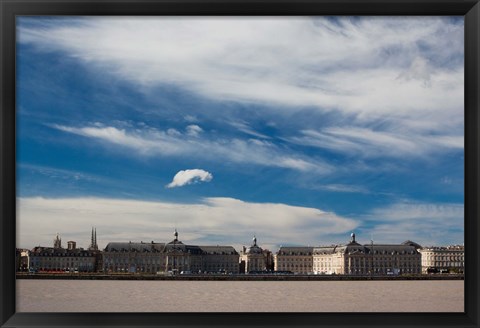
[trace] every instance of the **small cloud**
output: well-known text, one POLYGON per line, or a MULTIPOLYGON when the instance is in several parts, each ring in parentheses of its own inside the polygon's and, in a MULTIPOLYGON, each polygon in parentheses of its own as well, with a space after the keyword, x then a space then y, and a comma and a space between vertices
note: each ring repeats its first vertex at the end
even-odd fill
POLYGON ((177 130, 173 128, 169 128, 167 131, 167 134, 170 136, 181 136, 181 133, 177 130))
POLYGON ((177 173, 174 177, 171 183, 170 183, 165 187, 170 188, 179 187, 190 184, 200 181, 207 182, 211 181, 213 177, 211 173, 201 169, 191 169, 187 170, 182 170, 177 173))
POLYGON ((330 184, 322 187, 319 189, 323 189, 334 192, 355 193, 362 193, 366 194, 370 192, 369 191, 368 189, 362 186, 349 185, 337 184, 330 184))
POLYGON ((196 125, 190 125, 186 127, 186 131, 188 135, 195 137, 197 137, 203 130, 200 126, 196 125))
POLYGON ((268 136, 255 131, 247 124, 243 122, 230 122, 230 126, 231 125, 236 128, 240 131, 244 133, 258 138, 269 139, 271 138, 268 136))
POLYGON ((193 123, 196 122, 198 122, 198 120, 195 116, 189 115, 185 115, 184 117, 185 121, 193 123))
POLYGON ((431 86, 431 76, 432 72, 428 62, 426 59, 420 57, 416 57, 411 64, 409 69, 401 73, 396 79, 402 79, 407 81, 414 80, 418 80, 423 81, 425 87, 431 86))

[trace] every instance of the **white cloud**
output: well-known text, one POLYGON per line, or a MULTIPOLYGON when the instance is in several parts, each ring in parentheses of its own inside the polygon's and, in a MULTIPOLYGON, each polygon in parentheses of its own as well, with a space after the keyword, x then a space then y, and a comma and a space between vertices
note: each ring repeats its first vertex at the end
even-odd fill
POLYGON ((431 79, 432 69, 426 59, 421 57, 416 57, 413 61, 409 69, 401 72, 397 79, 401 79, 408 80, 415 79, 423 82, 424 87, 431 86, 431 79))
POLYGON ((336 109, 349 114, 356 113, 369 117, 381 114, 419 118, 418 110, 453 115, 461 113, 463 106, 463 66, 457 63, 455 67, 445 68, 428 60, 429 56, 445 64, 448 58, 463 58, 463 25, 449 24, 445 19, 433 17, 387 18, 371 17, 360 19, 341 18, 335 21, 324 17, 314 18, 221 18, 163 17, 159 18, 90 18, 71 25, 47 25, 42 28, 19 28, 19 42, 32 43, 46 50, 62 50, 87 63, 106 69, 111 73, 140 85, 151 86, 158 83, 174 84, 211 99, 274 104, 278 109, 295 110, 295 106, 312 106, 322 110, 336 109), (424 88, 424 81, 428 81, 429 87, 424 88))
POLYGON ((395 221, 414 220, 428 220, 428 219, 440 221, 448 227, 451 226, 455 226, 460 220, 463 226, 464 208, 463 204, 433 204, 425 203, 406 202, 402 203, 394 204, 388 207, 374 210, 371 215, 381 220, 395 221))
POLYGON ((240 131, 244 133, 252 136, 257 138, 266 139, 270 139, 270 137, 261 133, 254 131, 246 122, 242 122, 238 121, 239 122, 229 122, 230 125, 234 127, 240 131))
POLYGON ((365 194, 369 193, 369 191, 366 187, 355 185, 334 184, 327 184, 329 185, 319 186, 318 189, 322 189, 335 192, 354 193, 360 193, 365 194))
POLYGON ((453 203, 423 203, 408 201, 393 204, 389 206, 372 210, 365 219, 367 223, 362 230, 368 239, 371 234, 376 242, 388 242, 394 240, 399 242, 410 239, 419 243, 424 246, 434 245, 455 244, 464 243, 464 205, 453 203))
MULTIPOLYGON (((320 131, 320 139, 311 139, 312 136, 292 136, 292 140, 357 152, 362 148, 368 154, 384 154, 388 156, 402 156, 422 153, 427 148, 451 149, 463 147, 463 89, 464 84, 463 61, 463 24, 451 24, 447 19, 436 17, 366 17, 359 19, 345 17, 336 19, 322 17, 216 18, 175 17, 143 18, 90 18, 79 20, 74 24, 46 24, 40 28, 19 27, 19 43, 31 43, 46 51, 63 51, 83 62, 127 80, 140 87, 151 88, 159 84, 172 84, 210 99, 272 105, 276 115, 311 108, 322 113, 334 111, 349 121, 349 125, 336 125, 320 131), (371 124, 386 125, 388 129, 372 129, 371 124)), ((97 135, 97 138, 123 139, 122 131, 88 131, 118 135, 97 135)), ((237 125, 238 130, 259 138, 266 137, 244 124, 237 125)), ((190 125, 186 135, 197 136, 201 132, 196 125, 190 125)), ((127 141, 134 147, 137 141, 129 137, 127 141)), ((193 116, 187 115, 184 119, 193 122, 193 116)), ((291 163, 290 158, 278 162, 291 163)))
POLYGON ((169 188, 180 187, 200 181, 204 182, 208 182, 213 179, 213 175, 205 170, 199 169, 188 169, 186 170, 182 170, 176 173, 171 183, 170 183, 165 187, 169 188))
POLYGON ((288 243, 310 245, 318 245, 331 240, 331 234, 347 234, 358 225, 358 221, 318 209, 275 203, 252 203, 230 198, 206 198, 202 202, 186 204, 118 199, 90 198, 64 198, 50 199, 38 198, 17 198, 17 246, 30 248, 39 244, 45 246, 51 245, 55 233, 59 232, 64 240, 75 240, 80 247, 88 247, 91 226, 96 226, 99 246, 104 247, 109 241, 144 241, 169 242, 173 237, 173 228, 177 227, 182 242, 203 245, 219 244, 232 245, 239 250, 242 245, 248 245, 255 232, 261 245, 275 245, 288 243))
POLYGON ((286 168, 295 170, 306 171, 317 174, 325 174, 334 170, 331 166, 320 160, 316 160, 294 152, 287 149, 283 149, 271 143, 254 139, 247 140, 235 139, 221 139, 209 140, 206 135, 202 138, 198 135, 194 137, 188 134, 184 135, 173 129, 169 129, 165 132, 152 128, 146 128, 142 131, 121 129, 110 126, 90 126, 77 128, 59 125, 53 125, 52 127, 62 131, 94 139, 130 149, 143 156, 179 156, 186 155, 204 159, 217 160, 221 159, 238 163, 246 163, 266 166, 286 168))
POLYGON ((388 131, 382 130, 376 130, 351 126, 344 127, 329 127, 320 131, 308 130, 301 131, 301 136, 295 136, 285 139, 291 142, 298 144, 318 147, 341 153, 364 157, 404 157, 407 155, 410 157, 422 157, 434 153, 443 152, 447 150, 463 150, 464 146, 464 139, 463 135, 450 135, 418 134, 413 134, 406 130, 396 131, 389 129, 388 131))
POLYGON ((200 126, 196 125, 190 125, 186 127, 186 133, 191 136, 196 137, 201 133, 203 132, 203 130, 200 126))
POLYGON ((52 179, 71 180, 80 180, 92 182, 104 180, 105 178, 94 175, 84 173, 84 172, 68 170, 45 166, 29 164, 25 163, 19 163, 18 167, 22 169, 41 174, 42 175, 48 177, 52 179))

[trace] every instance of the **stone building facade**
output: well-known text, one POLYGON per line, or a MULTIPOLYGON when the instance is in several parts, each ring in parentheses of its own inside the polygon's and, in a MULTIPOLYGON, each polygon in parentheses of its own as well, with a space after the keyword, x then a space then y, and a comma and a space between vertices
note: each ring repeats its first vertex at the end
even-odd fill
POLYGON ((300 274, 308 274, 313 273, 313 247, 281 247, 275 255, 275 271, 280 272, 290 272, 300 274))
MULTIPOLYGON (((28 255, 24 254, 24 262, 26 256, 28 260, 28 270, 36 272, 96 272, 99 268, 98 264, 101 257, 96 241, 96 231, 95 233, 95 244, 93 245, 97 250, 77 248, 75 241, 69 241, 66 249, 62 247, 62 241, 58 232, 53 242, 53 247, 44 247, 40 246, 36 247, 29 252, 28 255)), ((92 239, 93 237, 93 229, 92 231, 92 239)))
POLYGON ((231 246, 199 246, 202 251, 202 264, 204 271, 210 272, 214 272, 239 273, 239 255, 237 251, 231 246))
POLYGON ((30 253, 29 260, 30 261, 29 266, 30 270, 40 272, 44 271, 47 272, 63 272, 67 271, 72 272, 78 271, 79 272, 93 272, 97 271, 97 257, 95 252, 79 249, 68 250, 63 248, 47 247, 43 247, 39 246, 34 248, 30 253))
POLYGON ((464 273, 464 246, 460 245, 450 245, 452 246, 440 247, 425 247, 420 250, 421 256, 422 273, 464 273))
POLYGON ((244 273, 265 272, 271 270, 273 265, 273 258, 270 251, 265 250, 258 245, 256 236, 254 236, 252 240, 252 244, 248 248, 244 246, 240 254, 240 273, 244 273))
POLYGON ((144 273, 168 273, 172 274, 185 273, 204 273, 213 272, 238 273, 239 267, 239 253, 231 246, 209 246, 187 245, 178 239, 178 233, 175 229, 174 238, 171 242, 166 244, 162 243, 142 243, 109 243, 103 253, 103 262, 104 272, 109 273, 117 272, 144 273))
POLYGON ((356 242, 354 233, 353 232, 349 243, 345 245, 335 245, 324 247, 315 247, 313 251, 313 272, 316 274, 338 274, 361 275, 412 274, 417 274, 421 273, 421 255, 418 250, 421 246, 410 241, 405 242, 402 244, 368 244, 362 245, 356 242))
POLYGON ((153 241, 150 243, 114 242, 108 243, 103 252, 102 251, 103 263, 103 271, 106 273, 117 273, 136 272, 155 273, 159 271, 163 271, 165 267, 165 263, 163 253, 165 245, 164 243, 154 243, 153 241))

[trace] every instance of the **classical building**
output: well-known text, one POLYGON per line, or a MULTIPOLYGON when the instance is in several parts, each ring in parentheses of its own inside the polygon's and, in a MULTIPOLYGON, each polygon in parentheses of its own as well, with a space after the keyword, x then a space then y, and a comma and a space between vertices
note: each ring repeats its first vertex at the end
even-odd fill
POLYGON ((250 273, 254 272, 267 271, 272 269, 272 264, 273 258, 271 252, 263 249, 257 245, 257 240, 255 235, 252 240, 252 245, 248 248, 244 246, 240 254, 240 273, 250 273))
POLYGON ((205 271, 202 265, 202 251, 199 246, 190 245, 186 245, 178 239, 178 233, 175 229, 174 235, 174 239, 166 245, 162 255, 165 257, 165 262, 166 266, 164 271, 169 272, 174 274, 184 272, 201 272, 205 271))
POLYGON ((427 247, 420 249, 421 257, 422 273, 436 273, 440 272, 463 273, 464 271, 464 245, 450 245, 452 246, 440 247, 427 247))
POLYGON ((172 273, 170 274, 185 273, 224 272, 239 273, 239 255, 235 249, 231 246, 209 246, 187 245, 178 239, 178 233, 175 229, 173 240, 167 244, 150 242, 152 243, 109 243, 103 253, 103 266, 105 272, 172 273))
POLYGON ((17 266, 17 270, 22 272, 26 272, 29 271, 30 265, 30 250, 26 249, 19 249, 19 261, 17 266))
POLYGON ((275 265, 274 270, 278 272, 279 271, 289 271, 293 273, 304 274, 308 274, 313 273, 313 247, 284 247, 282 246, 275 255, 275 259, 274 261, 275 265))
POLYGON ((109 242, 103 251, 98 249, 96 228, 92 228, 89 249, 78 248, 76 242, 71 240, 67 242, 67 248, 62 247, 62 240, 58 232, 53 241, 53 247, 36 247, 32 250, 16 249, 15 265, 17 271, 77 272, 134 273, 164 273, 168 274, 195 273, 255 273, 275 271, 302 274, 386 275, 391 274, 412 274, 442 272, 464 273, 464 246, 428 247, 422 248, 419 244, 409 241, 399 244, 361 244, 356 241, 354 232, 351 234, 349 243, 344 244, 316 247, 281 247, 275 255, 259 246, 255 235, 249 248, 244 246, 240 254, 231 246, 205 246, 185 244, 179 240, 177 229, 174 233, 174 239, 167 243, 143 242, 109 242))
POLYGON ((237 251, 231 246, 199 246, 202 252, 202 267, 203 271, 212 272, 218 272, 239 273, 239 255, 237 251))
POLYGON ((410 241, 399 244, 368 244, 362 245, 355 241, 355 233, 351 233, 351 238, 349 243, 344 245, 335 245, 323 247, 315 247, 313 251, 313 272, 316 274, 348 274, 352 275, 385 274, 417 274, 421 273, 421 256, 418 251, 419 245, 410 241))
POLYGON ((35 271, 65 271, 92 272, 96 271, 96 254, 90 251, 81 249, 70 250, 47 247, 35 247, 32 251, 30 257, 30 268, 35 271))
POLYGON ((52 272, 64 271, 93 272, 97 270, 97 254, 94 252, 85 250, 81 248, 69 249, 65 249, 61 247, 61 240, 58 234, 54 240, 54 247, 44 247, 40 246, 33 248, 29 255, 29 268, 33 271, 54 271, 52 272))
POLYGON ((137 272, 154 273, 165 270, 165 259, 163 251, 165 247, 165 243, 154 243, 153 241, 150 243, 114 242, 108 243, 103 252, 103 270, 105 273, 120 272, 137 272))
MULTIPOLYGON (((76 247, 76 242, 69 240, 67 249, 63 248, 61 239, 58 232, 53 242, 53 247, 46 247, 38 246, 31 250, 28 255, 28 268, 32 271, 47 271, 58 272, 63 271, 76 272, 94 272, 98 270, 98 266, 99 258, 101 258, 100 252, 93 250, 86 250, 76 247)), ((22 262, 22 258, 21 256, 20 262, 22 262)))

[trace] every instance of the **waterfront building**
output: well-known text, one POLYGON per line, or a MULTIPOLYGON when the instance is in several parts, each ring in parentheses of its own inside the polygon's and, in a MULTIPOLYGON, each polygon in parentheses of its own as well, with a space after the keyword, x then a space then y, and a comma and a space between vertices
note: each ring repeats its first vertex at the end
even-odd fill
POLYGON ((18 271, 24 272, 29 271, 30 261, 30 250, 26 249, 19 249, 19 261, 17 267, 16 267, 18 271))
POLYGON ((93 272, 97 269, 96 265, 97 261, 95 252, 85 250, 81 248, 69 249, 65 249, 61 247, 61 240, 58 234, 54 242, 54 247, 45 247, 39 246, 34 248, 29 255, 29 269, 35 271, 46 271, 93 272))
POLYGON ((255 235, 252 240, 252 244, 248 248, 244 246, 240 255, 240 272, 245 273, 265 271, 269 270, 270 267, 268 263, 270 257, 271 260, 271 252, 263 250, 260 246, 257 245, 257 239, 255 235))
POLYGON ((445 273, 449 272, 454 273, 464 273, 464 245, 450 245, 452 246, 436 247, 425 247, 421 249, 420 248, 421 258, 422 273, 436 273, 441 272, 445 273))
POLYGON ((69 241, 67 249, 63 248, 62 245, 60 236, 58 232, 53 242, 53 247, 46 247, 38 246, 33 249, 27 254, 23 255, 28 258, 22 261, 28 261, 28 269, 34 271, 44 271, 95 272, 98 268, 97 263, 98 265, 99 251, 85 250, 82 248, 76 248, 76 241, 69 241))
POLYGON ((277 253, 275 255, 275 264, 274 271, 289 271, 293 273, 304 274, 308 274, 313 273, 313 247, 285 247, 281 246, 277 253))
POLYGON ((344 245, 335 245, 323 247, 315 247, 313 251, 313 270, 315 274, 340 274, 359 275, 378 274, 382 275, 389 274, 417 274, 421 273, 421 255, 418 251, 420 245, 410 241, 399 244, 368 244, 362 245, 355 241, 355 233, 351 233, 351 238, 349 243, 344 245))
POLYGON ((62 247, 62 240, 57 232, 53 242, 53 247, 38 246, 31 250, 16 249, 15 267, 19 271, 65 271, 119 273, 165 273, 169 274, 192 273, 253 273, 274 271, 301 274, 334 274, 367 275, 410 274, 441 272, 464 273, 464 246, 457 245, 441 247, 424 247, 409 240, 401 244, 359 244, 352 232, 349 243, 317 247, 304 246, 296 247, 287 247, 281 246, 275 255, 259 246, 255 235, 249 248, 244 246, 240 254, 231 246, 205 246, 184 244, 178 237, 176 228, 173 240, 167 243, 143 242, 109 242, 103 251, 98 250, 96 228, 92 227, 90 244, 87 250, 78 247, 75 241, 69 240, 66 249, 62 247))
POLYGON ((150 243, 114 242, 108 243, 103 252, 102 251, 103 259, 103 272, 108 273, 142 272, 149 273, 155 273, 159 271, 163 271, 165 267, 165 258, 163 253, 165 245, 164 243, 154 243, 153 241, 150 243))
POLYGON ((231 246, 209 246, 189 245, 185 244, 178 239, 178 233, 175 228, 174 239, 166 245, 163 252, 165 257, 165 272, 174 274, 184 272, 193 273, 239 273, 239 253, 231 246))
POLYGON ((94 253, 90 251, 81 249, 70 250, 47 247, 36 247, 31 251, 30 262, 30 268, 35 271, 65 271, 92 272, 96 271, 96 257, 94 253))
POLYGON ((178 239, 178 233, 175 229, 174 235, 174 239, 168 243, 135 243, 109 243, 103 253, 103 267, 105 272, 156 273, 168 273, 172 274, 183 273, 226 272, 238 273, 239 269, 239 255, 235 249, 231 246, 209 246, 187 245, 178 239))
POLYGON ((178 233, 176 228, 174 234, 174 239, 166 245, 162 255, 165 257, 165 265, 166 263, 165 271, 174 274, 184 272, 198 272, 203 270, 201 257, 202 253, 201 249, 197 246, 191 245, 186 245, 178 239, 178 233))
POLYGON ((202 269, 199 270, 210 272, 239 273, 239 255, 237 251, 231 246, 199 246, 202 252, 202 269))

